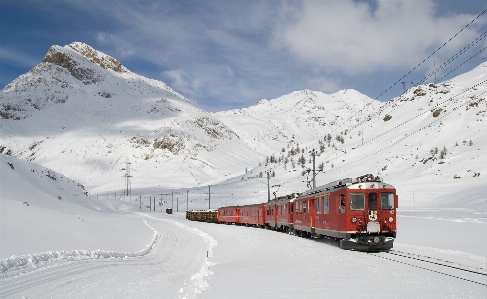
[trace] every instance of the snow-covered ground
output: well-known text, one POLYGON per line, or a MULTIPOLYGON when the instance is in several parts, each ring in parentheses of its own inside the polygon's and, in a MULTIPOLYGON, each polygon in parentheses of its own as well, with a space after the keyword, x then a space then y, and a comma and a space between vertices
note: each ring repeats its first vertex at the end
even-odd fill
MULTIPOLYGON (((365 299, 385 295, 396 298, 485 298, 487 294, 487 257, 485 232, 487 227, 487 211, 464 208, 425 208, 403 209, 398 211, 398 234, 393 253, 407 256, 413 259, 386 253, 371 254, 340 250, 334 242, 322 239, 307 239, 265 229, 193 222, 184 219, 185 201, 179 203, 179 212, 167 216, 158 205, 156 211, 151 211, 137 201, 103 195, 87 197, 76 183, 52 171, 46 176, 47 170, 40 166, 10 157, 0 156, 2 191, 0 229, 1 237, 0 250, 0 297, 5 298, 243 298, 304 298, 330 296, 345 298, 359 295, 365 299), (462 271, 455 268, 465 269, 473 272, 462 271)), ((214 195, 212 205, 219 206, 225 204, 224 196, 214 195)), ((191 204, 203 207, 208 201, 195 199, 191 204)), ((172 205, 167 202, 162 208, 172 205)))
MULTIPOLYGON (((485 298, 487 291, 487 277, 433 264, 408 260, 399 263, 391 260, 395 258, 384 253, 370 254, 340 250, 335 243, 325 240, 307 239, 263 229, 192 222, 183 219, 183 213, 170 216, 158 213, 153 215, 139 214, 158 234, 155 244, 147 254, 138 257, 116 258, 87 258, 68 261, 63 259, 52 261, 45 267, 16 276, 2 279, 0 294, 6 298, 115 298, 277 298, 305 298, 327 296, 346 298, 359 295, 365 298, 375 298, 378 294, 398 298, 485 298)), ((462 223, 443 220, 415 218, 400 215, 399 220, 403 228, 395 246, 396 251, 436 263, 487 273, 487 256, 482 248, 486 243, 477 241, 484 235, 486 223, 462 223), (473 239, 462 237, 466 228, 473 239), (434 236, 427 233, 443 231, 442 235, 434 236)))

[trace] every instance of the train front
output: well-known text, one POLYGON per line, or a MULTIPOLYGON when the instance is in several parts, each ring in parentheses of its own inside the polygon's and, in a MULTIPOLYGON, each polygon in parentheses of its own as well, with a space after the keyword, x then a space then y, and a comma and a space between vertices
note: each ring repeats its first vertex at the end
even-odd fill
POLYGON ((398 197, 396 193, 396 189, 391 185, 383 182, 379 177, 369 175, 360 178, 349 184, 342 195, 343 204, 348 204, 346 223, 347 238, 340 240, 340 248, 348 250, 373 251, 379 251, 391 249, 396 235, 396 211, 398 204, 398 197))

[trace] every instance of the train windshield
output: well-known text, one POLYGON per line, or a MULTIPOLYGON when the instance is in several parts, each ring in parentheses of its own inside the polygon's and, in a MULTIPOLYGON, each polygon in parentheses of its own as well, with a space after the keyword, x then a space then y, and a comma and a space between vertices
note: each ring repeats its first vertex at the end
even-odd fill
POLYGON ((381 208, 387 210, 394 209, 394 194, 390 192, 382 192, 380 196, 381 198, 381 208))
POLYGON ((363 210, 365 207, 365 197, 364 193, 350 193, 350 210, 363 210))
POLYGON ((369 210, 377 210, 378 206, 377 197, 377 193, 373 192, 368 194, 368 206, 369 210))

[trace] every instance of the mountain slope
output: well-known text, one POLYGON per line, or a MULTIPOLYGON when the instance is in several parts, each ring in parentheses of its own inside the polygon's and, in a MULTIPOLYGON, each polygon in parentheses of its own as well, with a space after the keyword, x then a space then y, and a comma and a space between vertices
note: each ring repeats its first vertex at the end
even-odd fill
POLYGON ((349 89, 330 94, 325 94, 321 92, 306 90, 294 92, 272 100, 262 100, 252 107, 214 113, 213 115, 229 126, 234 131, 251 147, 258 151, 270 154, 278 152, 286 145, 314 142, 328 134, 333 134, 333 139, 338 134, 343 134, 347 128, 343 126, 346 121, 353 117, 355 122, 378 111, 381 104, 354 90, 349 89))
POLYGON ((38 163, 60 172, 82 182, 90 191, 119 189, 125 186, 122 168, 126 168, 126 161, 130 161, 133 170, 144 174, 140 176, 132 172, 132 183, 134 187, 156 186, 160 185, 173 186, 197 185, 211 178, 216 179, 241 171, 250 163, 255 163, 260 156, 243 143, 233 131, 161 82, 132 73, 113 58, 97 51, 85 44, 76 42, 63 47, 57 46, 51 47, 42 62, 26 74, 21 76, 5 87, 0 94, 0 133, 2 137, 0 144, 3 152, 9 152, 14 156, 38 163))

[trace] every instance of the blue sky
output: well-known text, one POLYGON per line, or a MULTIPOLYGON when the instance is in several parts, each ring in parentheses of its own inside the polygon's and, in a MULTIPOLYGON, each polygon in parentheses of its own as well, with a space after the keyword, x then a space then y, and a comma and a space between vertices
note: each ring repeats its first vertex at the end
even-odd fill
MULTIPOLYGON (((39 63, 51 45, 65 45, 75 41, 81 41, 115 58, 132 71, 150 78, 163 81, 207 111, 218 111, 251 106, 262 99, 272 99, 296 90, 308 89, 331 93, 348 88, 355 89, 375 99, 442 45, 487 8, 487 2, 476 0, 404 0, 268 1, 190 0, 167 1, 55 0, 38 1, 18 0, 1 0, 0 5, 0 86, 4 86, 39 63)), ((487 12, 403 80, 408 88, 422 79, 437 66, 442 64, 460 50, 482 35, 487 29, 487 12)), ((483 38, 461 56, 441 70, 436 76, 440 78, 465 61, 471 59, 444 79, 460 74, 486 61, 487 49, 473 56, 487 46, 487 38, 483 38)), ((401 82, 377 99, 385 101, 402 93, 403 87, 401 82)))

